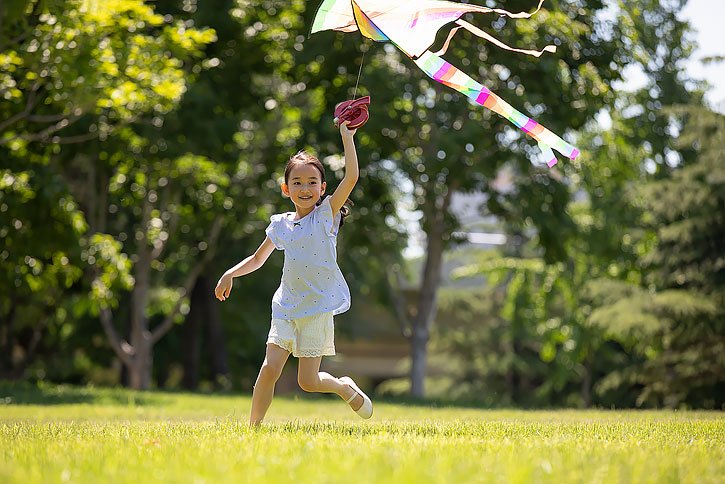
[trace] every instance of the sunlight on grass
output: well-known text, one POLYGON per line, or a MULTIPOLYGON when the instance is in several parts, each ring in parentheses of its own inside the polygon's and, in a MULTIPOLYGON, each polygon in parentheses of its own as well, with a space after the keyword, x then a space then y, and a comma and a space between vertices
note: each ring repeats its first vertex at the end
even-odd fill
POLYGON ((372 421, 362 422, 342 401, 323 397, 275 398, 265 426, 251 431, 246 424, 251 401, 249 396, 220 396, 63 387, 23 390, 0 387, 0 478, 0 482, 36 483, 57 482, 279 482, 321 483, 370 482, 722 482, 725 477, 725 420, 719 412, 629 411, 530 411, 424 406, 377 403, 372 421))

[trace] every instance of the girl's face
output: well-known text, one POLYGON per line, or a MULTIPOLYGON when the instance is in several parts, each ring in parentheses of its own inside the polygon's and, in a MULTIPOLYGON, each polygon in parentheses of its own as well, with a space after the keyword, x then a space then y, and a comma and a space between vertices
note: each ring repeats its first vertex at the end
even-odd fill
POLYGON ((293 167, 289 174, 288 183, 284 183, 282 186, 283 193, 291 198, 295 206, 305 211, 314 208, 317 202, 325 192, 326 183, 322 182, 320 173, 316 167, 310 164, 301 164, 293 167))

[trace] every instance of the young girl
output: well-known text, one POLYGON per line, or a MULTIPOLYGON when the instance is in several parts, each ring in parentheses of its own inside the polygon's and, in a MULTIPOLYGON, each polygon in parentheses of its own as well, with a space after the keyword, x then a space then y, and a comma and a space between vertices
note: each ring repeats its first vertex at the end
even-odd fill
POLYGON ((319 370, 322 356, 335 355, 333 316, 350 309, 350 294, 346 282, 336 262, 337 233, 349 209, 343 207, 358 179, 358 162, 353 139, 355 132, 342 123, 340 127, 345 156, 345 176, 333 194, 324 198, 326 187, 324 167, 315 157, 303 152, 295 154, 287 164, 282 192, 293 201, 296 211, 273 215, 266 231, 267 236, 255 253, 224 273, 216 286, 215 295, 221 302, 230 296, 233 278, 247 274, 261 267, 275 248, 285 252, 283 272, 280 285, 273 297, 271 327, 267 341, 266 355, 254 387, 249 426, 258 426, 262 421, 272 401, 275 384, 290 353, 299 359, 298 380, 300 387, 307 392, 335 393, 345 400, 356 413, 366 419, 372 416, 372 403, 350 377, 337 378, 319 370))

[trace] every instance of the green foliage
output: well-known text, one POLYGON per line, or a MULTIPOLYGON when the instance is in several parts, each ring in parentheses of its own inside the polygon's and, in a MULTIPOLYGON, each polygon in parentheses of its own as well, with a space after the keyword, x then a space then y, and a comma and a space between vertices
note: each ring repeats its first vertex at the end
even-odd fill
POLYGON ((723 155, 725 143, 725 116, 695 105, 673 108, 670 112, 688 115, 688 121, 677 141, 677 146, 696 150, 696 158, 673 172, 671 177, 651 183, 642 188, 639 201, 651 215, 647 220, 648 228, 656 232, 658 245, 642 259, 647 264, 657 268, 657 278, 652 281, 662 286, 700 290, 717 298, 725 298, 725 261, 723 257, 722 242, 725 238, 725 221, 722 216, 725 209, 725 165, 723 155))
POLYGON ((642 146, 644 167, 657 176, 664 176, 679 163, 687 164, 695 154, 692 147, 677 145, 676 126, 687 121, 687 116, 663 108, 669 106, 702 103, 702 91, 689 88, 699 84, 687 75, 684 62, 691 54, 695 47, 690 35, 691 29, 688 23, 678 18, 688 0, 621 0, 619 4, 619 18, 625 41, 634 60, 646 75, 647 83, 643 88, 621 98, 615 105, 625 118, 628 131, 625 135, 630 146, 642 146))
MULTIPOLYGON (((3 327, 3 374, 16 379, 39 353, 49 358, 47 369, 67 379, 67 364, 51 364, 57 353, 71 353, 79 347, 74 335, 84 332, 85 318, 97 316, 100 307, 118 307, 120 294, 134 286, 130 272, 133 258, 123 251, 124 235, 107 231, 107 217, 135 199, 119 193, 120 202, 108 204, 110 173, 124 176, 139 159, 127 153, 140 153, 149 144, 128 128, 145 117, 156 123, 178 103, 190 77, 186 62, 200 55, 202 46, 214 40, 214 32, 172 24, 140 1, 85 2, 71 1, 45 3, 27 2, 27 15, 2 26, 13 31, 11 42, 0 57, 3 68, 0 75, 0 114, 0 155, 3 159, 0 225, 4 244, 0 259, 6 278, 0 281, 4 296, 0 302, 0 314, 9 323, 3 327), (89 142, 80 149, 76 143, 102 139, 104 144, 89 142)), ((208 177, 204 164, 190 165, 181 160, 181 168, 211 182, 219 183, 218 177, 208 177)), ((85 347, 93 354, 98 330, 89 329, 86 338, 95 342, 85 347)), ((142 190, 148 190, 143 173, 133 176, 142 190)), ((78 349, 76 361, 87 360, 89 352, 78 349)), ((48 375, 41 364, 38 375, 48 375)))
MULTIPOLYGON (((72 289, 88 266, 83 260, 77 242, 87 227, 84 217, 57 176, 42 168, 17 171, 5 169, 0 171, 0 236, 3 242, 0 252, 0 284, 2 295, 0 299, 0 318, 3 322, 0 333, 0 359, 5 377, 18 377, 36 354, 43 351, 46 344, 53 346, 46 336, 48 331, 61 330, 66 323, 67 315, 75 312, 71 303, 65 296, 72 289)), ((67 331, 59 334, 67 336, 67 331)))
POLYGON ((90 299, 94 304, 92 312, 94 316, 98 316, 98 307, 117 306, 118 302, 116 294, 119 291, 132 289, 134 281, 130 274, 131 263, 127 255, 121 252, 122 244, 109 234, 92 234, 89 241, 81 240, 82 245, 88 245, 80 252, 80 258, 93 267, 94 277, 91 282, 91 290, 90 299))
POLYGON ((506 322, 499 315, 503 302, 503 294, 487 290, 456 290, 442 289, 439 295, 438 320, 431 338, 431 359, 440 365, 429 386, 434 395, 444 395, 451 400, 480 400, 489 405, 512 404, 512 399, 506 385, 505 377, 512 360, 504 355, 510 343, 506 322), (441 378, 441 373, 448 378, 441 378))
POLYGON ((597 308, 591 313, 588 323, 605 330, 610 334, 623 341, 629 341, 636 346, 643 343, 647 352, 652 341, 667 342, 665 334, 671 332, 670 326, 680 320, 710 318, 718 314, 718 305, 710 298, 687 291, 679 290, 672 290, 653 292, 643 289, 638 286, 616 281, 594 280, 589 286, 589 294, 597 308))
MULTIPOLYGON (((589 308, 582 306, 578 286, 585 277, 586 260, 568 263, 546 264, 543 259, 503 257, 494 251, 482 254, 480 263, 461 268, 452 274, 458 278, 481 274, 485 275, 491 288, 486 298, 500 298, 501 304, 489 317, 495 316, 501 319, 499 334, 487 336, 491 341, 479 345, 485 347, 502 340, 504 346, 497 346, 493 352, 502 364, 488 376, 483 372, 482 379, 498 374, 500 393, 512 403, 526 405, 545 405, 560 404, 588 406, 590 402, 589 382, 593 372, 599 372, 599 361, 608 351, 601 346, 601 331, 595 331, 583 324, 583 316, 589 308)), ((470 329, 471 333, 482 331, 474 325, 470 329)))
POLYGON ((613 373, 599 384, 602 390, 622 385, 637 385, 641 387, 637 400, 638 404, 717 406, 725 396, 723 386, 725 340, 723 336, 725 281, 723 274, 721 241, 725 235, 722 214, 725 203, 722 151, 724 116, 694 105, 677 108, 673 111, 688 114, 688 120, 676 145, 695 149, 695 157, 672 171, 670 176, 651 181, 637 190, 634 200, 643 212, 643 226, 654 234, 654 241, 639 257, 645 276, 639 284, 616 283, 612 281, 593 281, 588 288, 595 308, 588 322, 607 331, 609 337, 625 346, 637 358, 626 368, 613 373))
POLYGON ((184 60, 200 55, 202 45, 214 41, 215 35, 212 30, 187 29, 183 24, 166 25, 163 17, 138 0, 114 0, 101 3, 93 1, 68 1, 61 15, 41 13, 32 29, 32 37, 3 52, 0 62, 5 67, 0 78, 0 90, 5 96, 0 108, 5 121, 0 124, 0 143, 13 151, 22 149, 28 141, 69 142, 62 135, 66 129, 86 116, 94 116, 90 128, 93 137, 104 139, 119 126, 138 120, 141 114, 164 115, 176 105, 185 91, 188 75, 183 68, 184 60))
MULTIPOLYGON (((535 199, 532 219, 525 219, 526 203, 520 203, 519 216, 512 218, 509 230, 519 239, 531 237, 529 227, 536 226, 531 242, 547 247, 553 233, 559 242, 558 256, 547 250, 544 261, 530 258, 542 252, 530 244, 516 245, 511 252, 516 259, 494 257, 460 272, 465 277, 484 271, 492 284, 506 283, 506 301, 499 314, 511 323, 511 333, 521 335, 522 343, 541 345, 540 359, 555 362, 568 344, 532 330, 548 318, 553 328, 570 328, 569 344, 575 365, 565 379, 581 382, 584 402, 591 384, 593 402, 622 404, 720 407, 723 398, 722 365, 722 255, 723 226, 722 159, 722 117, 699 106, 701 92, 688 90, 680 61, 688 56, 692 45, 684 41, 690 27, 676 17, 683 2, 623 2, 618 7, 618 23, 626 49, 648 76, 647 87, 615 99, 611 130, 603 131, 593 124, 578 142, 588 163, 563 165, 565 179, 571 186, 572 199, 558 217, 547 217, 537 208, 554 200, 535 199), (553 275, 553 295, 544 290, 547 270, 553 275), (527 220, 523 231, 512 222, 516 220, 527 220), (683 107, 661 109, 677 103, 691 103, 683 107)), ((501 207, 515 206, 504 194, 501 207)), ((539 387, 540 392, 555 380, 553 376, 539 387)))
MULTIPOLYGON (((617 133, 628 124, 617 118, 611 132, 592 137, 593 149, 600 161, 572 175, 587 196, 569 206, 578 236, 563 240, 570 259, 563 264, 544 264, 544 260, 501 257, 493 252, 485 255, 481 262, 458 270, 457 277, 469 277, 483 272, 491 285, 505 284, 506 296, 499 312, 493 313, 510 322, 508 332, 521 338, 520 349, 506 348, 504 354, 512 355, 527 375, 536 375, 535 366, 527 366, 523 352, 527 345, 538 347, 540 360, 556 365, 549 368, 537 389, 541 397, 548 388, 556 388, 557 373, 565 375, 562 381, 592 384, 592 402, 626 402, 625 393, 636 395, 630 403, 640 406, 720 406, 723 398, 723 358, 722 269, 717 265, 722 256, 719 241, 724 238, 721 213, 723 208, 721 146, 722 116, 694 106, 676 110, 690 113, 678 144, 697 148, 697 156, 668 176, 647 183, 645 172, 636 170, 639 161, 617 133), (615 144, 602 143, 604 136, 615 144), (636 187, 634 177, 643 177, 636 187), (562 338, 564 327, 569 335, 562 338)), ((493 368, 481 373, 481 378, 490 378, 493 368)), ((487 346, 473 338, 471 345, 487 346)))

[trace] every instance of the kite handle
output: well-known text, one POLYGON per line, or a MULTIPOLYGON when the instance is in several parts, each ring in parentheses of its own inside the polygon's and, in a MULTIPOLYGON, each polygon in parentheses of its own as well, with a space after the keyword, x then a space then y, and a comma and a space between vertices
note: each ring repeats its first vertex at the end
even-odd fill
POLYGON ((333 123, 337 129, 339 128, 340 122, 349 121, 348 129, 354 129, 359 128, 365 124, 369 118, 368 106, 370 103, 370 96, 365 96, 356 100, 350 100, 338 104, 335 109, 333 123))

